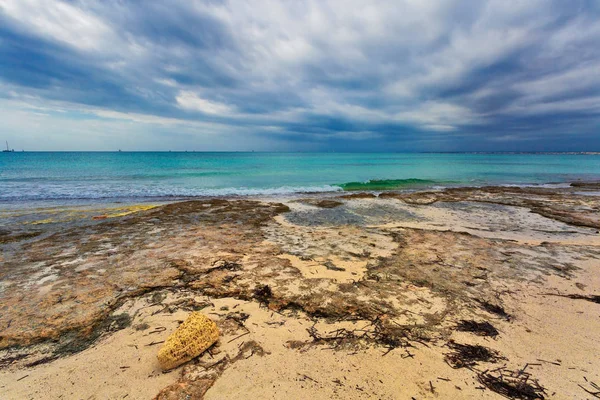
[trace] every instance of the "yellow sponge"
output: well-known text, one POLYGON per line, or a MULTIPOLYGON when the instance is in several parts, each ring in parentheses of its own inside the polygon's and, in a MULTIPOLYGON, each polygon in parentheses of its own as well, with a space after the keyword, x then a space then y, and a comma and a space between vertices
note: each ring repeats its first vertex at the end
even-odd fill
POLYGON ((189 316, 168 338, 158 353, 158 360, 160 365, 163 370, 167 370, 172 369, 200 355, 217 341, 219 336, 219 332, 215 323, 207 317, 198 312, 193 312, 189 316))

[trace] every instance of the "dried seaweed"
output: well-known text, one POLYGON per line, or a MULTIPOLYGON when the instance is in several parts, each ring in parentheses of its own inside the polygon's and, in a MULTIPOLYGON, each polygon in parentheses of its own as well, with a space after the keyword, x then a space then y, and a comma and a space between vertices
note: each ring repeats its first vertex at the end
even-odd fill
POLYGON ((212 267, 207 270, 207 272, 210 272, 219 270, 234 271, 238 271, 242 269, 242 268, 241 264, 234 262, 225 261, 221 260, 214 263, 212 267))
POLYGON ((510 321, 512 317, 505 310, 501 305, 491 303, 487 301, 483 300, 477 300, 483 309, 490 313, 495 314, 499 316, 508 321, 510 321))
POLYGON ((478 373, 478 378, 479 382, 489 389, 507 398, 512 399, 534 400, 539 399, 545 399, 546 392, 536 379, 532 379, 529 373, 525 372, 525 370, 529 364, 527 364, 523 369, 514 371, 509 371, 502 368, 492 371, 486 371, 478 373))
POLYGON ((0 369, 4 368, 10 365, 15 362, 19 361, 29 356, 29 354, 25 353, 17 354, 13 356, 10 352, 5 356, 1 357, 0 358, 0 369))
POLYGON ((256 287, 253 293, 254 296, 261 304, 268 305, 269 301, 272 297, 273 295, 272 290, 269 285, 264 285, 256 287))
POLYGON ((461 368, 470 368, 476 365, 480 362, 495 362, 504 359, 498 352, 483 346, 457 343, 453 341, 449 341, 446 345, 454 351, 445 355, 445 360, 451 367, 456 369, 461 368))
POLYGON ((588 389, 582 385, 578 384, 579 387, 589 394, 595 398, 600 398, 600 386, 594 382, 590 381, 589 382, 585 376, 584 378, 586 382, 586 383, 592 387, 592 389, 588 389))
POLYGON ((391 351, 397 348, 404 348, 413 347, 411 342, 417 342, 426 346, 426 339, 421 337, 413 337, 411 331, 402 327, 390 327, 385 325, 380 318, 375 318, 369 325, 361 329, 350 330, 343 328, 332 331, 325 334, 320 333, 314 325, 307 330, 312 339, 312 343, 290 343, 291 347, 298 348, 308 345, 321 344, 327 344, 332 348, 336 349, 349 345, 355 345, 360 341, 366 343, 385 347, 387 350, 383 355, 385 356, 391 351))
POLYGON ((334 264, 330 261, 328 261, 323 264, 326 268, 326 269, 334 271, 345 271, 345 268, 339 267, 334 264))
POLYGON ((471 332, 479 336, 483 336, 495 338, 499 333, 497 329, 493 325, 486 321, 482 322, 478 322, 473 320, 462 320, 456 325, 456 330, 463 332, 471 332))
POLYGON ((571 294, 565 295, 567 294, 559 294, 547 293, 543 295, 550 296, 554 296, 567 298, 572 299, 580 300, 584 300, 599 304, 600 304, 600 295, 589 295, 571 294))

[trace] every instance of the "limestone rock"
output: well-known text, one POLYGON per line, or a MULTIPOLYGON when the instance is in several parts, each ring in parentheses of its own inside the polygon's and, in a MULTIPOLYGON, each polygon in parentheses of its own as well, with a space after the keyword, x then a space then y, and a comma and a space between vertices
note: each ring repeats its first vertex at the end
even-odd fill
POLYGON ((168 338, 158 353, 158 360, 160 365, 163 370, 170 370, 196 357, 204 352, 218 340, 219 334, 218 328, 214 322, 204 315, 198 312, 193 312, 189 316, 168 338))

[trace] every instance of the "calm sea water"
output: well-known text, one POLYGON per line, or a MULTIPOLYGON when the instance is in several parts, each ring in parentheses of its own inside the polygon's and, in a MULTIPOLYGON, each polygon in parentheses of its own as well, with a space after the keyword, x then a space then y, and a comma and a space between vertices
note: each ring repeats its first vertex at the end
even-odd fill
POLYGON ((0 153, 0 203, 10 203, 43 200, 90 199, 149 199, 196 196, 283 194, 301 192, 321 192, 341 190, 371 190, 480 185, 519 185, 564 183, 579 179, 588 180, 600 180, 600 155, 586 154, 391 154, 321 153, 189 153, 152 152, 145 153, 46 152, 0 153))

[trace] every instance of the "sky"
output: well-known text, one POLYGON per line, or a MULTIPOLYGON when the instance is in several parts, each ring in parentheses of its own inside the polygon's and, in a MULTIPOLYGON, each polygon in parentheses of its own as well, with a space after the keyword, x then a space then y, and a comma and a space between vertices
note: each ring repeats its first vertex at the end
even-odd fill
POLYGON ((369 0, 250 0, 246 1, 0 0, 0 138, 18 150, 103 150, 306 151, 600 151, 600 0, 369 0))

